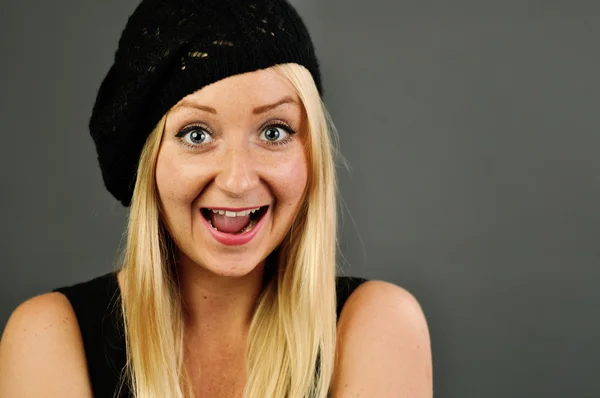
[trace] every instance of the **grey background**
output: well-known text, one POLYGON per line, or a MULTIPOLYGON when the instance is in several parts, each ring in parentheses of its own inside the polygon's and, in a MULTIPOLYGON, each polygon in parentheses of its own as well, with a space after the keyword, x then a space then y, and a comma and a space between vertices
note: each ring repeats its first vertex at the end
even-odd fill
MULTIPOLYGON (((419 299, 428 319, 432 340, 436 397, 470 397, 599 397, 600 319, 600 244, 600 158, 600 92, 600 4, 595 1, 456 1, 452 2, 396 1, 298 0, 294 2, 310 27, 322 65, 328 106, 340 132, 342 151, 352 167, 350 173, 341 168, 341 188, 345 204, 341 241, 344 273, 391 281, 408 289, 419 299)), ((1 175, 0 327, 20 301, 53 288, 87 279, 113 269, 126 213, 104 190, 87 124, 98 85, 107 71, 121 31, 138 0, 75 1, 3 0, 1 7, 0 171, 1 175)))

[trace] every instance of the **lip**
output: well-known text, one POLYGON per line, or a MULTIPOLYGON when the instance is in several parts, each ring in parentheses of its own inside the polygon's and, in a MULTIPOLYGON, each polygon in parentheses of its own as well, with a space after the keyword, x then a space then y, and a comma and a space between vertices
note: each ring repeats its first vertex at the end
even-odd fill
MULTIPOLYGON (((259 221, 250 232, 237 235, 227 233, 219 231, 213 228, 199 211, 199 215, 204 225, 215 240, 220 243, 227 246, 240 246, 249 243, 258 233, 271 210, 271 206, 269 206, 259 221)), ((222 208, 210 208, 208 209, 235 211, 241 211, 255 208, 254 206, 242 209, 222 208)))

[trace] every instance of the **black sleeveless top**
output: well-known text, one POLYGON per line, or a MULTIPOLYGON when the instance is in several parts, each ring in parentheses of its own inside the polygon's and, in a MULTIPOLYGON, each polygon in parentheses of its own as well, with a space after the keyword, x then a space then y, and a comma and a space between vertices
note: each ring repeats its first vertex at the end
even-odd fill
MULTIPOLYGON (((93 395, 97 398, 114 398, 121 385, 120 381, 126 364, 126 348, 123 330, 123 322, 120 304, 121 297, 116 273, 113 272, 79 284, 53 290, 65 295, 71 303, 79 325, 82 337, 93 395)), ((367 280, 353 277, 336 277, 337 313, 338 320, 344 304, 349 296, 358 286, 367 280)), ((131 397, 131 393, 126 384, 121 390, 119 397, 131 397)))

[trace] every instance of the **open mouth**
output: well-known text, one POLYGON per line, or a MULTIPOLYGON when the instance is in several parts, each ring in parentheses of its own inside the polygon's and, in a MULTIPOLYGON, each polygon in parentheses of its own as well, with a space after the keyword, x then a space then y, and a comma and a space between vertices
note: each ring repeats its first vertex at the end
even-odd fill
POLYGON ((201 213, 211 227, 220 232, 235 235, 241 235, 249 232, 255 227, 265 214, 267 212, 269 205, 240 211, 234 211, 206 208, 202 208, 201 213))

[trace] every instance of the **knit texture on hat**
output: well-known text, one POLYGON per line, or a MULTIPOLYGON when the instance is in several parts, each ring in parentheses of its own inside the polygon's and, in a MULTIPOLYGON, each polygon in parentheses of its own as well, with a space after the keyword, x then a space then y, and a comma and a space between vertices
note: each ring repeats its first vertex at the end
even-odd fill
POLYGON ((143 0, 130 17, 120 39, 114 62, 100 87, 89 124, 90 133, 95 143, 104 182, 110 193, 125 206, 130 206, 139 158, 147 137, 165 113, 184 97, 210 84, 230 76, 286 63, 297 63, 307 68, 311 73, 318 89, 322 95, 320 72, 313 44, 304 23, 291 5, 283 0, 143 0))

